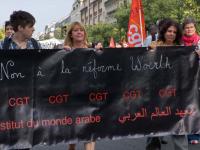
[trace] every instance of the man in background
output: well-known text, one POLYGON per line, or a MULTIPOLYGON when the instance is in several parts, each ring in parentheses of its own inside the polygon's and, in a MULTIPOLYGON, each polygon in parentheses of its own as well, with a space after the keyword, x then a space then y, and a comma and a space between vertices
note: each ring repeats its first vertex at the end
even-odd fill
POLYGON ((13 28, 10 22, 11 21, 6 21, 5 24, 5 37, 10 37, 14 32, 13 28))

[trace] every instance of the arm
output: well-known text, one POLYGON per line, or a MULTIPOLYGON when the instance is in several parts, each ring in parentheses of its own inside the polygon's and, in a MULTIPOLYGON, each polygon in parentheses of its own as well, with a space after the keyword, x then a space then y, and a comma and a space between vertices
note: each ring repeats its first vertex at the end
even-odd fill
POLYGON ((153 41, 148 47, 149 50, 152 51, 156 50, 156 48, 158 45, 158 41, 153 41))
POLYGON ((196 51, 199 57, 200 57, 200 40, 199 40, 196 51))
POLYGON ((3 41, 0 41, 0 49, 3 49, 3 41))

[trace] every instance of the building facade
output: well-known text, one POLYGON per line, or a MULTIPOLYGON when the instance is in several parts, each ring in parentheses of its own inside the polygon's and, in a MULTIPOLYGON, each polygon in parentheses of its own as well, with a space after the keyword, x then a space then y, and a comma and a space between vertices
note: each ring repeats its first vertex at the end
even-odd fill
POLYGON ((55 37, 54 36, 54 34, 56 22, 55 21, 50 24, 45 26, 45 34, 47 37, 47 34, 49 38, 55 37))
POLYGON ((59 21, 56 22, 55 27, 56 28, 60 27, 61 28, 67 24, 69 24, 71 21, 71 16, 69 15, 63 18, 59 21))
POLYGON ((106 14, 105 12, 105 8, 103 2, 105 1, 103 0, 84 0, 82 5, 81 6, 80 12, 81 16, 81 20, 80 20, 83 24, 92 25, 102 22, 103 22, 106 20, 104 19, 106 14))
POLYGON ((131 0, 105 0, 104 5, 106 13, 105 20, 106 23, 111 23, 116 22, 116 18, 115 20, 114 15, 117 9, 118 8, 123 5, 129 6, 127 5, 131 3, 131 0))
POLYGON ((71 22, 80 21, 81 19, 81 17, 80 10, 83 3, 83 0, 75 0, 72 6, 72 10, 70 14, 71 18, 71 22))
MULTIPOLYGON (((77 19, 76 21, 79 21, 86 25, 93 25, 101 22, 104 23, 112 23, 116 21, 114 18, 114 13, 116 12, 117 8, 121 6, 122 5, 127 4, 131 2, 131 0, 75 0, 72 11, 71 16, 75 16, 77 17, 73 17, 77 19), (74 15, 75 14, 77 15, 74 15)), ((76 19, 72 20, 74 19, 71 20, 72 22, 76 19)))

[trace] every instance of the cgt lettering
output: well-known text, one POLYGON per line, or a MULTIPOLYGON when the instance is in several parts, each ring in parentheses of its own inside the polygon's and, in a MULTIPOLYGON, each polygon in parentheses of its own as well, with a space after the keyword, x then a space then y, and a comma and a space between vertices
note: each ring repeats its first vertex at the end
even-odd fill
POLYGON ((101 101, 105 101, 106 100, 108 96, 108 92, 95 92, 97 93, 93 92, 89 94, 89 100, 92 102, 97 101, 95 102, 101 101))
POLYGON ((140 90, 132 90, 130 91, 126 91, 123 93, 123 97, 124 101, 133 100, 134 100, 140 97, 141 95, 141 94, 140 90))
POLYGON ((48 100, 50 104, 59 104, 66 103, 68 101, 69 97, 69 95, 67 94, 61 94, 54 96, 50 96, 48 100))
POLYGON ((175 97, 176 95, 176 88, 169 88, 167 89, 160 89, 159 91, 159 95, 161 98, 166 97, 175 97))
POLYGON ((10 97, 8 102, 10 107, 13 107, 27 105, 29 103, 30 97, 26 97, 25 95, 25 97, 11 98, 10 97))

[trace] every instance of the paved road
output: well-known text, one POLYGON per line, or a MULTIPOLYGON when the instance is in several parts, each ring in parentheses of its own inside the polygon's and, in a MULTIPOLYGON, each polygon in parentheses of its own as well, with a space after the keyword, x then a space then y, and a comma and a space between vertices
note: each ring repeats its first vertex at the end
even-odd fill
MULTIPOLYGON (((106 139, 96 142, 96 150, 145 150, 145 143, 146 139, 145 138, 137 139, 131 139, 123 138, 125 139, 117 140, 112 140, 106 139)), ((58 145, 46 146, 37 146, 32 149, 34 150, 67 150, 67 145, 65 144, 56 144, 58 145)), ((162 150, 173 150, 172 144, 169 138, 167 138, 168 142, 168 144, 164 145, 162 145, 162 150)), ((198 145, 191 145, 189 146, 189 150, 200 150, 200 144, 198 145)), ((83 142, 80 142, 77 146, 77 150, 83 150, 83 142)))

